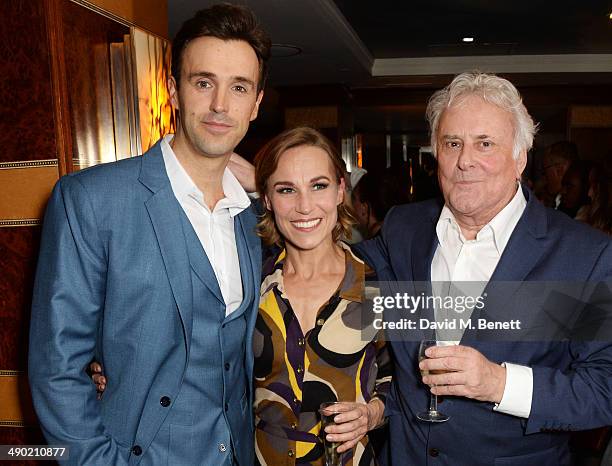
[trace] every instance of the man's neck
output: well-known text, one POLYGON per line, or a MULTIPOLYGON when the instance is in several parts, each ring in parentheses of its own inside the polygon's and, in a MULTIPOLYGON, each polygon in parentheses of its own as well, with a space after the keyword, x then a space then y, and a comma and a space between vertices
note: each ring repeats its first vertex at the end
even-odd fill
POLYGON ((486 211, 465 215, 455 211, 449 207, 463 235, 466 240, 474 240, 481 229, 494 219, 499 213, 511 203, 517 191, 513 191, 508 197, 497 205, 486 211))
POLYGON ((197 187, 203 194, 205 202, 212 212, 217 202, 225 197, 222 184, 224 172, 229 160, 231 154, 214 157, 207 156, 198 152, 181 135, 178 131, 170 145, 177 159, 197 187))

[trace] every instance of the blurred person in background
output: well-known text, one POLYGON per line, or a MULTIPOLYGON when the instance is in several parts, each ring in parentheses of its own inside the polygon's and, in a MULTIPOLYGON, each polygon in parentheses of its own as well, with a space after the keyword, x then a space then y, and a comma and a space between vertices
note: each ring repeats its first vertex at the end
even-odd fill
POLYGON ((590 199, 590 204, 580 209, 577 215, 577 219, 581 220, 598 229, 608 234, 612 235, 612 163, 610 157, 602 164, 593 166, 589 175, 589 183, 588 196, 590 199))
POLYGON ((394 206, 410 202, 410 180, 403 170, 399 170, 388 168, 378 180, 373 173, 368 173, 363 176, 352 192, 352 200, 353 208, 361 230, 365 239, 369 239, 378 235, 383 224, 384 219, 388 211, 394 206))
POLYGON ((571 164, 578 160, 578 153, 576 145, 569 141, 559 141, 547 147, 544 152, 542 172, 544 177, 545 183, 536 193, 537 198, 546 206, 557 209, 560 204, 560 195, 562 187, 562 180, 565 173, 571 164))
POLYGON ((582 161, 577 161, 570 165, 563 178, 559 208, 558 209, 574 219, 580 208, 588 204, 589 200, 588 194, 589 188, 589 181, 590 165, 582 161))
MULTIPOLYGON (((353 197, 353 192, 356 187, 363 176, 367 174, 367 170, 356 166, 350 173, 347 173, 347 181, 346 186, 347 200, 354 212, 353 197)), ((364 240, 362 230, 358 224, 351 226, 351 238, 343 238, 343 240, 350 244, 354 244, 364 240)))

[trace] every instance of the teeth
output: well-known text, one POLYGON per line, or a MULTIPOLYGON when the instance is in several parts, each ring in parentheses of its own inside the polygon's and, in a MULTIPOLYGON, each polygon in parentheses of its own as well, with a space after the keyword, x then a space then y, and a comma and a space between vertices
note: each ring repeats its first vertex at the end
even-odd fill
POLYGON ((319 224, 321 220, 322 219, 318 219, 314 220, 305 222, 293 222, 294 225, 298 228, 311 228, 319 224))

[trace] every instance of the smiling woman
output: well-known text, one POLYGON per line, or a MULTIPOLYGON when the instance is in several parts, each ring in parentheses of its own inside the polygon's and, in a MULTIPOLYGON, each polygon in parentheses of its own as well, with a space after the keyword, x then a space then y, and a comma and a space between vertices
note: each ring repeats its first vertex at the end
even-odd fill
POLYGON ((353 220, 345 203, 343 162, 329 141, 317 131, 309 128, 296 128, 282 133, 265 146, 256 158, 256 182, 267 210, 259 224, 259 234, 266 243, 285 247, 278 256, 265 265, 259 310, 254 337, 256 457, 261 465, 293 464, 324 465, 324 440, 336 445, 343 465, 375 465, 374 453, 366 433, 382 423, 385 395, 390 385, 390 368, 387 347, 367 318, 363 318, 366 265, 337 239, 349 232, 353 220), (322 431, 318 410, 321 403, 338 402, 334 422, 322 431))
MULTIPOLYGON (((275 217, 281 212, 276 212, 271 205, 272 198, 282 203, 278 206, 286 205, 286 201, 282 201, 282 194, 294 194, 288 199, 296 199, 299 189, 290 179, 296 177, 297 183, 313 185, 305 191, 327 190, 331 183, 333 191, 339 193, 335 203, 337 207, 337 220, 334 224, 331 240, 337 241, 341 236, 350 236, 352 224, 356 222, 344 198, 344 183, 344 163, 328 140, 316 130, 305 127, 300 127, 282 133, 267 144, 259 153, 256 160, 256 184, 258 192, 263 193, 267 208, 259 225, 259 233, 265 243, 269 245, 275 244, 281 246, 284 242, 275 223, 275 217), (302 169, 308 169, 315 178, 308 180, 302 169)), ((299 194, 299 199, 306 200, 306 192, 299 194)))

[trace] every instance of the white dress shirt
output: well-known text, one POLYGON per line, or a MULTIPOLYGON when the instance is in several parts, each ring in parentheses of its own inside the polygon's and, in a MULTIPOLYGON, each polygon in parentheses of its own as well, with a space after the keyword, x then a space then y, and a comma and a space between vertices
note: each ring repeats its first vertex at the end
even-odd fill
MULTIPOLYGON (((478 232, 475 240, 466 240, 450 209, 445 204, 436 226, 438 245, 431 264, 431 280, 435 287, 436 282, 470 282, 470 294, 480 295, 493 274, 510 237, 526 207, 526 200, 519 185, 516 194, 504 209, 499 212, 495 217, 478 232)), ((508 363, 504 363, 506 370, 506 381, 502 401, 493 409, 512 415, 527 418, 530 414, 533 389, 533 376, 531 367, 508 363)))
POLYGON ((212 212, 206 204, 202 193, 179 162, 170 145, 173 135, 167 135, 162 139, 161 146, 165 167, 174 194, 189 220, 197 235, 214 271, 226 307, 225 311, 227 316, 239 307, 243 299, 243 292, 239 260, 234 229, 234 217, 250 206, 251 202, 246 193, 230 170, 226 168, 223 175, 222 186, 225 197, 217 202, 212 212))

